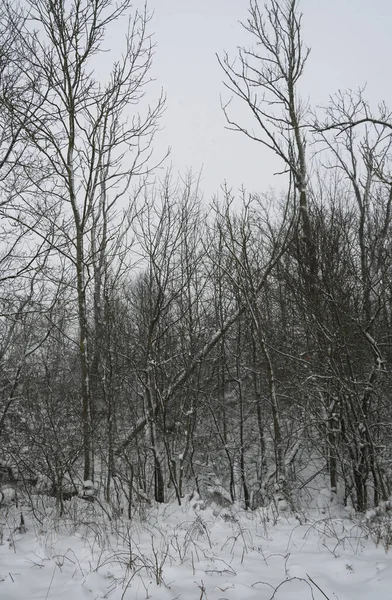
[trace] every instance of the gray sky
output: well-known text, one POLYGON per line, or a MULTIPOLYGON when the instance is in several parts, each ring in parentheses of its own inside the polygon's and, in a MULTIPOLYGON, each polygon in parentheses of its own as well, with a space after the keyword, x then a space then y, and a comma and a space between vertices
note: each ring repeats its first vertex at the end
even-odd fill
MULTIPOLYGON (((149 6, 155 13, 151 26, 157 45, 154 67, 154 76, 167 93, 167 109, 162 123, 164 127, 157 140, 158 150, 171 146, 172 150, 170 160, 176 170, 183 171, 190 166, 195 172, 203 167, 202 188, 207 198, 217 191, 224 178, 235 190, 244 184, 248 191, 264 191, 271 185, 280 188, 279 178, 272 175, 281 166, 261 145, 246 139, 240 134, 225 130, 225 121, 220 106, 220 93, 228 100, 215 54, 226 50, 234 57, 237 45, 247 45, 249 38, 237 21, 247 17, 248 0, 149 0, 149 6)), ((303 98, 309 98, 313 106, 327 103, 328 97, 339 89, 355 88, 367 84, 366 97, 375 104, 384 99, 388 104, 392 94, 391 70, 392 40, 390 34, 392 22, 392 2, 387 0, 302 0, 304 42, 312 49, 303 83, 303 98)))

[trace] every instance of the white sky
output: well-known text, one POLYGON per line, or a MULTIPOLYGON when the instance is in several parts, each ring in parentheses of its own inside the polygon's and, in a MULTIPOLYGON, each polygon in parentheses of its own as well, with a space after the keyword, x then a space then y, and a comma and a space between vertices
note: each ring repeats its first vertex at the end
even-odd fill
MULTIPOLYGON (((153 101, 162 86, 167 95, 167 108, 162 120, 162 129, 156 140, 157 156, 163 156, 169 146, 172 152, 165 165, 172 164, 175 171, 182 173, 191 168, 196 173, 202 169, 201 187, 206 200, 218 191, 224 179, 235 190, 243 185, 248 191, 262 192, 271 186, 279 189, 285 182, 272 174, 283 166, 262 146, 226 129, 224 116, 220 107, 220 95, 227 101, 230 95, 222 83, 223 75, 215 55, 225 50, 234 58, 237 46, 251 45, 250 38, 238 22, 247 18, 248 0, 147 0, 149 9, 155 13, 149 28, 157 44, 152 76, 157 80, 151 88, 147 99, 153 101)), ((392 46, 392 0, 302 0, 299 5, 303 15, 303 40, 312 49, 303 81, 302 97, 310 100, 313 107, 327 104, 329 96, 341 89, 355 89, 366 84, 366 98, 375 106, 383 100, 392 107, 392 85, 391 68, 392 46)), ((121 25, 117 25, 118 30, 111 34, 104 45, 107 49, 119 47, 121 25)), ((145 0, 134 0, 134 8, 142 8, 145 0)))
MULTIPOLYGON (((280 166, 261 145, 246 139, 239 134, 225 130, 225 120, 220 108, 220 94, 229 99, 222 83, 223 77, 214 54, 226 50, 234 57, 237 45, 247 45, 249 39, 237 21, 247 17, 248 0, 149 0, 149 8, 155 12, 151 26, 157 45, 154 67, 154 76, 167 93, 167 109, 162 122, 164 128, 157 140, 158 150, 163 152, 166 146, 172 147, 170 161, 175 170, 184 172, 187 167, 197 171, 203 168, 202 189, 206 198, 216 192, 225 178, 235 190, 244 184, 248 191, 265 191, 269 186, 280 187, 279 178, 272 175, 280 166)), ((366 96, 375 104, 384 99, 387 103, 392 96, 391 65, 392 38, 390 34, 392 22, 392 1, 383 0, 302 0, 301 9, 304 15, 304 42, 312 48, 303 88, 303 96, 311 100, 312 105, 327 103, 328 97, 339 89, 355 88, 367 84, 366 96)), ((141 5, 143 1, 135 0, 135 6, 141 5)))

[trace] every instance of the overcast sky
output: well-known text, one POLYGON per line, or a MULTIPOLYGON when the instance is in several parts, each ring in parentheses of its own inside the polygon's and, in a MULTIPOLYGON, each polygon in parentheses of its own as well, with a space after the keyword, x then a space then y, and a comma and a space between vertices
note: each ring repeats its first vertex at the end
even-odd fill
MULTIPOLYGON (((154 75, 167 94, 167 109, 162 124, 164 128, 157 140, 158 148, 172 147, 170 160, 176 170, 183 171, 190 166, 195 172, 203 168, 202 185, 206 197, 211 196, 225 179, 237 190, 243 183, 248 191, 265 191, 269 186, 280 187, 279 178, 272 175, 280 165, 258 144, 243 138, 240 134, 225 130, 225 121, 220 106, 220 94, 228 100, 222 81, 223 77, 214 54, 226 50, 234 57, 237 45, 247 45, 249 38, 238 22, 247 17, 248 0, 149 0, 149 8, 155 12, 151 26, 157 45, 154 66, 154 75)), ((328 97, 340 89, 355 88, 367 84, 366 96, 374 103, 384 100, 392 106, 391 58, 392 54, 392 2, 388 0, 302 0, 300 5, 303 13, 303 38, 311 50, 302 93, 314 105, 327 103, 328 97)))

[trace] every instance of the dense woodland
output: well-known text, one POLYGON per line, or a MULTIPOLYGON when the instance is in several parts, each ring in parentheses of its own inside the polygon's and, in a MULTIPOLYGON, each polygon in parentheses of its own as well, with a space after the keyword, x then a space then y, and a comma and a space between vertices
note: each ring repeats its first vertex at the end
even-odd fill
MULTIPOLYGON (((153 24, 147 11, 136 13, 128 0, 26 0, 21 6, 14 0, 2 0, 0 11, 0 458, 2 482, 15 480, 32 495, 54 495, 63 511, 68 498, 91 479, 102 502, 129 508, 142 502, 181 500, 186 493, 215 494, 250 509, 283 500, 294 509, 316 476, 322 476, 338 499, 362 512, 390 497, 392 477, 392 236, 391 114, 382 102, 373 112, 361 90, 341 92, 316 111, 301 99, 301 80, 309 53, 301 34, 301 15, 297 0, 268 0, 266 7, 252 0, 243 20, 250 46, 219 57, 227 103, 222 106, 229 127, 254 139, 254 153, 262 144, 280 157, 286 193, 235 194, 227 184, 213 200, 202 199, 197 176, 166 171, 165 157, 155 157, 154 145, 166 99, 150 97, 149 82, 154 51, 153 24), (121 51, 104 54, 113 60, 111 69, 99 65, 107 33, 130 16, 121 51)), ((260 164, 260 190, 263 186, 263 168, 260 164)))

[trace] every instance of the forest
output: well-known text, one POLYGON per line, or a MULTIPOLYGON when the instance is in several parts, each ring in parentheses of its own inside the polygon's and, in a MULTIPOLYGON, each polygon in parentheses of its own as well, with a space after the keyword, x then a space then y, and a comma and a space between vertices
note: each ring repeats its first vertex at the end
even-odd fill
POLYGON ((39 498, 54 498, 61 516, 67 513, 71 497, 79 495, 131 517, 136 506, 175 502, 180 506, 189 495, 250 511, 273 505, 279 510, 297 511, 322 480, 330 499, 361 514, 388 501, 391 493, 392 283, 392 236, 391 114, 383 101, 373 110, 362 89, 341 91, 316 110, 301 97, 301 83, 309 52, 302 34, 302 17, 298 0, 268 0, 266 6, 252 0, 243 21, 250 45, 218 55, 222 75, 223 111, 229 128, 254 140, 254 153, 262 145, 280 159, 285 192, 236 193, 226 183, 212 200, 203 198, 198 176, 190 171, 179 176, 163 156, 155 156, 154 145, 167 99, 150 97, 151 68, 155 50, 151 14, 132 9, 130 0, 27 0, 21 5, 12 0, 2 0, 0 11, 0 485, 16 486, 34 506, 39 498), (126 22, 121 51, 109 53, 105 35, 126 22))

